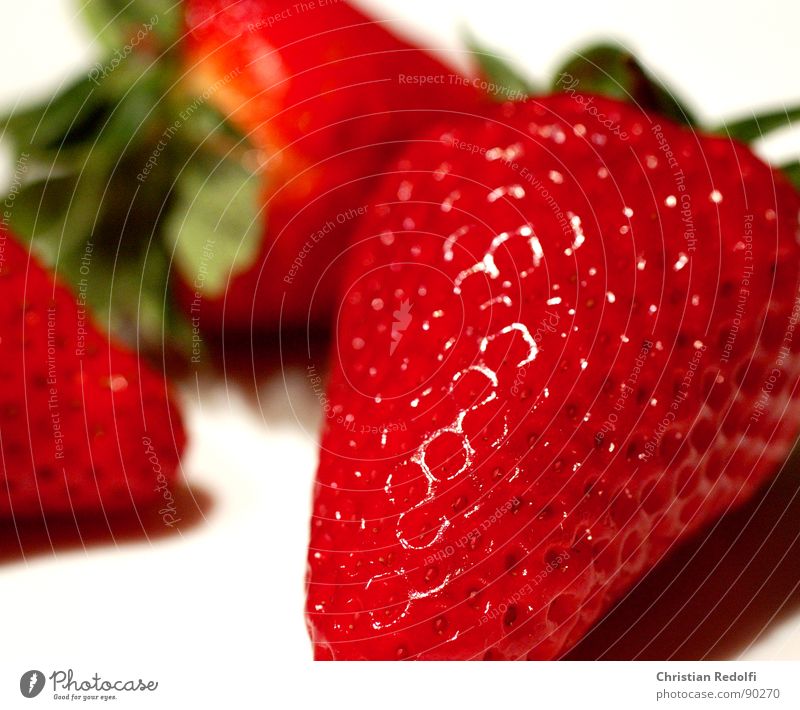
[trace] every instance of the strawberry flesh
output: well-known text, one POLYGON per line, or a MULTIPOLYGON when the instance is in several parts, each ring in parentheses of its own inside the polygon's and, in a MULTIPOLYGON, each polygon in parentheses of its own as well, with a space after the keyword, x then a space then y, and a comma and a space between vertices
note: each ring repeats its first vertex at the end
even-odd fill
POLYGON ((578 94, 551 96, 503 106, 481 118, 460 118, 423 134, 394 163, 358 229, 344 282, 311 523, 307 617, 317 659, 547 659, 560 657, 635 583, 673 547, 754 494, 784 459, 797 434, 798 333, 799 197, 785 180, 736 142, 697 134, 618 102, 578 94))

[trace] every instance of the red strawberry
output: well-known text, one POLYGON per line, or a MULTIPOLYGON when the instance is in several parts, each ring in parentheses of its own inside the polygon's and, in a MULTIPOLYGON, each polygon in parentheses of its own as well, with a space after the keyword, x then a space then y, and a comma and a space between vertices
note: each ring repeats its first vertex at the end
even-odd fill
POLYGON ((329 315, 333 307, 338 271, 350 232, 364 206, 368 184, 409 136, 448 112, 473 111, 480 93, 436 58, 391 33, 388 27, 371 19, 346 2, 316 2, 308 5, 262 0, 189 0, 186 5, 188 34, 184 48, 195 85, 239 125, 261 152, 265 177, 264 207, 267 229, 261 256, 253 267, 232 279, 226 294, 207 299, 202 308, 203 327, 218 330, 224 316, 226 329, 245 330, 275 327, 281 314, 284 322, 301 326, 308 319, 329 315))
POLYGON ((424 135, 398 159, 357 233, 345 283, 311 525, 307 614, 317 659, 546 659, 559 657, 671 548, 753 494, 788 453, 798 429, 798 215, 800 200, 787 181, 734 141, 702 136, 614 101, 574 93, 505 106, 485 119, 455 120, 424 135))
MULTIPOLYGON (((186 442, 179 412, 171 401, 165 381, 145 367, 133 353, 110 342, 96 329, 86 311, 84 291, 76 297, 45 270, 0 226, 0 438, 2 465, 0 488, 0 517, 46 516, 87 512, 112 513, 167 495, 177 476, 178 460, 186 442)), ((86 287, 91 288, 91 254, 86 254, 86 287)))

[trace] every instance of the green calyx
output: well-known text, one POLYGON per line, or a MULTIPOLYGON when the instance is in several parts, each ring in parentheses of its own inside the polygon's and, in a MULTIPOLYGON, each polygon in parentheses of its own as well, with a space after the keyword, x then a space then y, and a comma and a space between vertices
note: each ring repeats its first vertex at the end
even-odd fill
MULTIPOLYGON (((682 99, 663 82, 645 69, 639 60, 627 49, 618 43, 602 42, 572 53, 571 57, 560 65, 549 84, 549 90, 556 92, 572 91, 598 95, 634 104, 643 109, 660 114, 676 122, 699 130, 749 143, 760 139, 775 131, 792 126, 793 122, 800 120, 800 107, 755 114, 717 126, 702 126, 693 112, 682 99)), ((533 95, 540 93, 502 57, 483 47, 470 35, 465 40, 482 75, 498 87, 493 94, 501 101, 512 95, 533 95)), ((796 162, 778 167, 796 187, 800 190, 800 168, 796 162)))
POLYGON ((692 113, 683 102, 659 80, 645 70, 633 54, 619 44, 601 43, 577 52, 555 72, 551 87, 553 91, 572 90, 599 95, 635 104, 646 110, 653 111, 684 125, 695 126, 697 122, 692 113))
POLYGON ((254 261, 263 232, 258 199, 260 177, 243 139, 214 107, 212 92, 197 96, 187 88, 180 52, 181 4, 166 0, 94 0, 84 5, 85 17, 94 28, 104 52, 102 59, 59 93, 41 104, 0 117, 0 135, 12 144, 17 164, 9 209, 11 228, 65 280, 70 283, 95 312, 96 319, 125 340, 150 350, 189 348, 189 329, 171 292, 175 273, 187 283, 196 284, 204 247, 211 241, 217 245, 213 259, 202 260, 202 291, 208 297, 221 296, 229 277, 254 261))
POLYGON ((538 88, 506 59, 497 53, 483 46, 470 32, 464 34, 464 42, 474 63, 478 66, 480 73, 487 81, 490 94, 492 98, 498 101, 514 100, 520 97, 538 94, 538 88))

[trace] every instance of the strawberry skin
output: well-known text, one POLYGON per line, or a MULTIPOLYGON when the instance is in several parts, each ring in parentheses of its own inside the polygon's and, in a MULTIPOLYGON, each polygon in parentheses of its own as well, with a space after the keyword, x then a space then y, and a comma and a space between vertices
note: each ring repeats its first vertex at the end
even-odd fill
MULTIPOLYGON (((0 517, 26 518, 83 513, 105 514, 132 510, 137 505, 156 500, 174 484, 186 438, 178 410, 170 398, 165 380, 151 371, 131 352, 108 341, 93 324, 84 303, 50 274, 4 228, 0 227, 0 436, 2 463, 0 486, 0 517)), ((85 278, 90 289, 91 270, 85 278)))
POLYGON ((733 141, 699 135, 614 101, 574 93, 505 105, 485 117, 454 120, 422 135, 395 163, 354 238, 340 311, 311 523, 307 617, 317 659, 557 659, 671 548, 751 496, 785 458, 797 434, 798 400, 798 196, 784 178, 733 141))
POLYGON ((391 33, 386 25, 373 21, 346 2, 318 2, 304 11, 298 3, 262 0, 187 0, 185 57, 199 92, 213 87, 210 100, 239 126, 259 152, 265 181, 263 208, 267 227, 261 255, 251 269, 232 277, 225 296, 203 303, 203 328, 217 331, 224 320, 226 330, 244 331, 274 328, 282 317, 284 323, 295 325, 330 316, 341 264, 351 230, 364 206, 363 196, 376 176, 409 136, 438 119, 446 111, 473 111, 480 93, 436 58, 391 33))

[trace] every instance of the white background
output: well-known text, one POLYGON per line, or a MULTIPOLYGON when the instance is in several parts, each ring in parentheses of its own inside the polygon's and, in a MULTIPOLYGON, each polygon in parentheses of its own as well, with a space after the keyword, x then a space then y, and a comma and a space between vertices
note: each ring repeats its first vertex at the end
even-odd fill
MULTIPOLYGON (((560 705, 649 707, 656 694, 655 672, 665 665, 564 666, 485 664, 478 669, 452 664, 413 669, 382 665, 338 670, 313 666, 302 615, 304 563, 310 490, 316 459, 317 403, 298 364, 284 364, 276 355, 254 382, 210 378, 183 388, 192 443, 184 464, 188 482, 213 500, 203 519, 174 536, 71 550, 54 549, 22 561, 0 561, 0 707, 48 705, 47 690, 36 700, 23 700, 17 690, 20 674, 31 667, 46 670, 71 667, 81 676, 153 678, 162 684, 155 696, 117 701, 113 706, 214 708, 297 707, 312 701, 334 707, 407 706, 416 697, 415 708, 447 703, 465 708, 515 702, 528 707, 560 705)), ((594 36, 613 36, 628 44, 698 108, 702 117, 714 122, 751 110, 800 102, 799 2, 582 2, 538 3, 507 0, 373 0, 362 4, 400 21, 398 27, 417 34, 427 46, 449 49, 455 62, 461 61, 459 35, 467 26, 491 48, 508 55, 535 79, 546 77, 568 52, 594 36)), ((75 19, 77 3, 53 0, 0 0, 0 105, 5 108, 44 95, 91 64, 96 59, 88 38, 75 19)), ((800 611, 775 621, 755 642, 731 651, 751 671, 756 659, 800 659, 800 611)), ((783 705, 797 707, 797 684, 788 666, 763 666, 761 687, 784 687, 783 705)), ((789 131, 761 149, 769 157, 800 155, 800 139, 789 131)))

